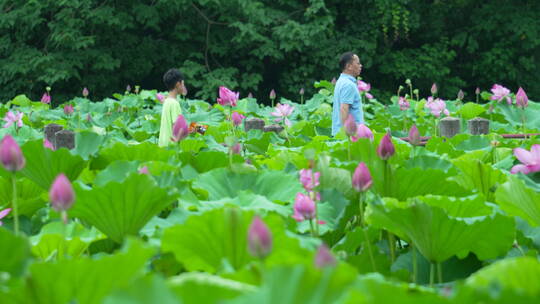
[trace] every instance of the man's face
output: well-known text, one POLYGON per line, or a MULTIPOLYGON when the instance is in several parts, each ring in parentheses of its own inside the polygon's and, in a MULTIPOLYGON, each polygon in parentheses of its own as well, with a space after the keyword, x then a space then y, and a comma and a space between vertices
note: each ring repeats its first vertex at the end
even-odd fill
POLYGON ((354 77, 359 76, 362 68, 359 58, 357 55, 353 55, 353 57, 351 61, 348 65, 348 69, 351 75, 356 76, 354 77))

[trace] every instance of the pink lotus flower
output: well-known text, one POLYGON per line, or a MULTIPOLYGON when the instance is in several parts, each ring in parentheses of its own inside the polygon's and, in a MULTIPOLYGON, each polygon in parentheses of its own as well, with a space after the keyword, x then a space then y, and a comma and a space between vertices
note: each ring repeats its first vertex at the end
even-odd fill
POLYGON ((3 224, 3 221, 2 223, 1 219, 5 217, 9 214, 12 209, 10 208, 5 209, 0 211, 0 226, 4 225, 3 224))
POLYGON ((337 82, 335 77, 333 77, 331 81, 332 85, 335 85, 336 83, 337 82))
POLYGON ((188 136, 189 134, 189 129, 186 121, 183 115, 181 114, 180 114, 175 122, 173 126, 171 139, 173 142, 177 142, 182 140, 188 136))
POLYGON ((270 231, 267 225, 261 220, 259 216, 255 216, 248 230, 248 250, 251 255, 257 258, 263 259, 270 254, 272 247, 272 236, 270 231))
POLYGON ((276 93, 274 89, 272 89, 269 95, 270 100, 271 99, 275 99, 276 97, 276 93))
POLYGON ((357 127, 357 136, 353 136, 351 137, 351 141, 355 142, 360 138, 367 138, 373 141, 374 137, 372 131, 364 124, 358 124, 357 127))
POLYGON ((434 95, 437 93, 438 89, 436 83, 433 83, 432 87, 431 88, 431 94, 434 95))
POLYGON ((381 159, 386 160, 395 154, 395 148, 392 142, 391 137, 389 133, 386 133, 382 139, 381 140, 379 145, 377 149, 377 153, 381 159))
POLYGON ((479 93, 481 92, 479 87, 477 87, 475 91, 475 94, 477 95, 481 94, 479 93))
POLYGON ((4 121, 6 121, 6 122, 3 127, 5 128, 9 128, 11 125, 16 124, 17 127, 19 128, 23 126, 22 118, 24 114, 25 113, 20 112, 16 114, 10 111, 8 112, 7 112, 5 118, 4 116, 4 121))
POLYGON ((242 147, 240 143, 237 143, 235 144, 231 147, 230 148, 232 153, 235 154, 240 154, 241 150, 242 152, 242 147))
POLYGON ((294 213, 292 217, 299 222, 301 221, 314 219, 316 214, 316 206, 313 200, 309 196, 302 193, 298 193, 295 199, 294 208, 294 213))
POLYGON ((420 137, 419 131, 415 124, 410 129, 408 138, 411 145, 417 146, 419 145, 421 140, 420 137))
POLYGON ((344 125, 345 131, 348 136, 352 136, 356 135, 357 131, 357 125, 355 121, 353 116, 349 114, 347 118, 344 123, 344 125))
POLYGON ((443 113, 447 116, 451 115, 450 114, 448 110, 446 108, 446 104, 443 100, 438 98, 434 100, 433 97, 429 96, 427 101, 425 105, 426 108, 430 109, 432 114, 436 117, 440 117, 442 112, 443 113))
POLYGON ((352 179, 352 184, 354 189, 360 192, 364 192, 368 190, 372 185, 373 180, 369 170, 365 163, 361 161, 358 165, 354 172, 352 179))
POLYGON ((165 96, 163 94, 159 93, 158 94, 157 92, 156 97, 160 103, 163 103, 165 99, 165 96))
POLYGON ((25 159, 19 146, 10 134, 4 136, 4 137, 0 143, 0 161, 5 169, 8 171, 14 172, 19 171, 24 168, 25 164, 25 159))
POLYGON ((57 212, 61 212, 70 209, 73 204, 75 198, 75 194, 73 190, 72 186, 68 178, 61 172, 55 179, 51 187, 49 192, 49 196, 52 206, 57 212))
POLYGON ((45 104, 50 104, 51 101, 51 97, 47 92, 42 95, 41 102, 45 104))
POLYGON ((404 97, 400 96, 399 99, 398 104, 400 108, 401 111, 404 111, 409 109, 410 108, 410 104, 408 100, 404 97))
POLYGON ((74 108, 73 105, 65 105, 64 107, 64 111, 65 115, 70 115, 74 112, 74 108))
POLYGON ((335 266, 337 262, 335 258, 332 254, 327 245, 323 244, 320 245, 318 249, 315 258, 315 263, 316 267, 320 268, 331 267, 335 266))
POLYGON ((288 104, 284 104, 278 103, 275 108, 274 112, 271 113, 272 116, 277 117, 274 121, 279 122, 283 120, 286 125, 290 127, 291 124, 287 117, 291 115, 295 108, 288 104))
POLYGON ((362 93, 363 92, 368 99, 373 99, 373 96, 369 93, 368 92, 370 91, 371 85, 367 83, 360 80, 358 80, 357 83, 358 90, 362 93))
POLYGON ((45 137, 43 144, 44 147, 51 150, 55 150, 53 144, 46 138, 45 137))
POLYGON ((89 90, 85 87, 84 89, 83 87, 82 93, 83 97, 84 97, 86 98, 89 94, 89 90))
POLYGON ((223 86, 220 86, 219 91, 219 97, 217 100, 218 103, 223 106, 227 106, 228 105, 233 107, 237 105, 237 101, 239 98, 239 93, 234 92, 223 86))
POLYGON ((235 112, 232 113, 231 118, 234 125, 235 126, 239 126, 242 122, 245 117, 245 116, 235 111, 235 112))
POLYGON ((147 166, 144 166, 142 167, 138 170, 139 175, 140 174, 150 175, 149 174, 149 170, 147 166))
POLYGON ((496 100, 499 102, 503 100, 505 98, 507 102, 510 106, 512 103, 512 101, 509 95, 510 94, 510 90, 501 85, 495 84, 494 84, 491 90, 493 94, 490 99, 492 100, 496 100))
POLYGON ((527 174, 536 172, 540 172, 540 144, 533 144, 530 151, 528 151, 522 148, 518 148, 514 149, 514 156, 523 164, 520 164, 513 166, 510 172, 513 174, 520 172, 527 174))
POLYGON ((518 92, 516 94, 516 105, 524 109, 528 106, 528 98, 524 90, 520 87, 518 90, 518 92))
POLYGON ((314 188, 320 185, 319 179, 320 177, 320 172, 314 172, 310 169, 303 169, 299 171, 300 177, 300 181, 305 189, 309 192, 313 191, 314 188))

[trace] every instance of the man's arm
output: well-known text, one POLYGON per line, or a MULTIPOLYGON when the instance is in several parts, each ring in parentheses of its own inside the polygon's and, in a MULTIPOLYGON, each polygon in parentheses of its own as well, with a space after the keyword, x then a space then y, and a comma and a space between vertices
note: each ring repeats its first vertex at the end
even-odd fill
POLYGON ((350 104, 342 103, 340 106, 340 117, 341 125, 343 126, 349 114, 349 112, 350 104))

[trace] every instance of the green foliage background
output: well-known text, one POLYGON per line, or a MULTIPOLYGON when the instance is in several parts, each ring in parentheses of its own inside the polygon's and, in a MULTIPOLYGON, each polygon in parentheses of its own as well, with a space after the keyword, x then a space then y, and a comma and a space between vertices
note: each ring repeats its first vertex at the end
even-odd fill
POLYGON ((486 90, 494 83, 501 83, 514 91, 521 85, 533 99, 540 94, 540 86, 536 81, 540 76, 539 56, 540 44, 540 2, 535 0, 506 1, 456 0, 451 1, 435 0, 306 0, 302 1, 284 0, 139 0, 0 0, 0 101, 5 101, 22 92, 38 100, 47 85, 52 86, 53 104, 80 94, 83 87, 88 87, 95 100, 125 89, 127 84, 164 90, 160 77, 169 67, 180 67, 186 75, 190 98, 214 99, 219 85, 225 85, 240 91, 243 97, 252 92, 264 103, 270 90, 274 87, 280 96, 298 100, 299 88, 305 87, 308 95, 313 92, 313 81, 339 76, 338 57, 343 52, 352 50, 358 53, 364 65, 363 78, 373 85, 376 97, 385 97, 407 78, 411 78, 415 86, 427 93, 432 82, 438 82, 443 97, 454 98, 457 91, 463 88, 471 98, 477 85, 486 90))

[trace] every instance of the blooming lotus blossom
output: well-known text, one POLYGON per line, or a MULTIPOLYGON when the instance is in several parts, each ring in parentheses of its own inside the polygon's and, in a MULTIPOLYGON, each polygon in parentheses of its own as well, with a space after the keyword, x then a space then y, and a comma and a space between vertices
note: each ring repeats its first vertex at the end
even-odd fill
POLYGON ((45 137, 43 144, 44 147, 51 150, 55 150, 53 144, 46 138, 45 137))
POLYGON ((354 189, 360 192, 364 192, 368 190, 372 185, 373 179, 372 181, 372 177, 368 168, 364 162, 360 162, 356 168, 353 175, 352 180, 352 184, 354 189))
POLYGON ((156 97, 160 103, 163 103, 165 99, 165 96, 163 94, 159 93, 158 94, 157 92, 156 97))
POLYGON ((344 123, 344 125, 345 131, 348 136, 352 136, 356 135, 357 131, 357 125, 353 116, 349 114, 347 118, 344 123))
POLYGON ((10 134, 4 136, 4 137, 0 143, 0 162, 5 169, 12 172, 19 171, 24 168, 25 164, 25 159, 19 146, 10 134))
POLYGON ((516 105, 524 109, 528 106, 528 98, 524 90, 520 87, 518 90, 518 92, 516 94, 516 105))
POLYGON ((389 133, 386 133, 382 139, 381 140, 379 145, 377 149, 377 153, 381 159, 386 160, 395 154, 395 148, 391 140, 391 137, 389 133))
POLYGON ((399 99, 398 104, 400 108, 401 111, 404 111, 410 108, 410 104, 408 100, 404 97, 400 96, 399 99))
POLYGON ((494 84, 492 88, 491 87, 491 91, 493 94, 490 99, 495 100, 499 102, 503 100, 505 98, 507 102, 510 106, 512 103, 512 101, 509 95, 510 94, 510 90, 503 86, 502 85, 494 84))
POLYGON ((22 118, 24 115, 24 113, 20 112, 16 114, 14 112, 10 111, 8 112, 7 112, 5 118, 4 116, 4 121, 6 121, 6 122, 3 127, 5 128, 9 128, 10 126, 14 124, 19 128, 23 126, 22 118))
POLYGON ((364 124, 358 124, 357 127, 357 131, 356 135, 358 136, 353 136, 351 137, 351 141, 355 142, 360 138, 367 138, 373 141, 374 137, 372 131, 364 124))
POLYGON ((373 96, 369 93, 368 92, 370 91, 371 85, 367 83, 360 80, 358 80, 357 83, 358 90, 362 93, 363 92, 368 99, 373 99, 373 96))
POLYGON ((239 98, 239 93, 235 92, 234 92, 223 86, 220 86, 219 91, 219 97, 217 100, 218 103, 223 106, 227 106, 228 105, 233 107, 237 105, 237 101, 239 98))
POLYGON ((234 125, 235 126, 239 126, 242 122, 245 117, 245 116, 235 111, 235 112, 232 113, 231 118, 234 125))
POLYGON ((327 245, 323 244, 318 248, 315 258, 315 264, 317 268, 331 267, 335 266, 337 262, 335 257, 332 254, 330 250, 327 245))
POLYGON ((1 219, 5 217, 9 214, 12 209, 10 208, 5 209, 0 211, 0 226, 4 225, 3 224, 3 221, 2 223, 1 219))
POLYGON ((433 83, 432 87, 431 88, 431 94, 434 95, 437 93, 438 89, 437 85, 435 84, 437 83, 433 83))
POLYGON ((75 194, 73 190, 72 186, 68 178, 61 172, 55 179, 50 189, 49 193, 49 197, 51 201, 52 207, 58 212, 65 211, 71 208, 75 198, 75 194))
POLYGON ((84 89, 83 87, 82 93, 83 97, 84 97, 86 98, 89 94, 89 90, 85 87, 84 89))
POLYGON ((299 171, 300 177, 300 181, 304 187, 305 190, 309 192, 313 191, 314 188, 320 185, 319 179, 320 177, 320 172, 314 172, 310 169, 303 169, 299 171))
POLYGON ((138 170, 139 175, 140 174, 150 175, 149 174, 149 170, 147 166, 144 166, 142 167, 138 170))
POLYGON ((173 126, 171 139, 173 142, 177 142, 182 140, 188 136, 189 134, 189 129, 186 121, 183 115, 181 114, 180 114, 175 122, 173 126))
POLYGON ((301 221, 314 219, 316 215, 316 207, 315 203, 309 196, 302 193, 298 193, 295 199, 294 208, 294 213, 292 217, 299 222, 301 221))
POLYGON ((419 131, 416 125, 414 125, 410 128, 408 140, 411 145, 417 146, 419 145, 421 140, 420 137, 419 131))
POLYGON ((274 89, 272 89, 269 95, 270 100, 271 99, 275 99, 276 97, 276 93, 274 89))
POLYGON ((264 258, 270 254, 272 247, 272 236, 270 231, 267 225, 256 215, 249 227, 248 232, 248 250, 251 255, 260 259, 264 258))
POLYGON ((275 108, 274 112, 271 113, 272 116, 276 117, 275 122, 279 122, 283 120, 286 125, 289 126, 291 125, 290 121, 288 120, 288 116, 290 116, 294 110, 294 109, 295 108, 288 104, 284 104, 278 103, 275 108))
POLYGON ((426 108, 430 109, 432 114, 436 117, 440 117, 442 112, 443 113, 447 116, 451 115, 450 114, 448 110, 446 108, 446 104, 443 100, 438 98, 434 100, 433 97, 429 96, 427 101, 425 105, 426 108))
POLYGON ((43 94, 41 98, 41 102, 45 104, 50 104, 51 100, 51 97, 47 92, 43 94))
POLYGON ((510 172, 513 174, 520 172, 527 174, 536 172, 540 172, 540 144, 533 144, 530 151, 522 148, 518 148, 514 149, 514 156, 522 163, 517 165, 513 166, 510 172))
POLYGON ((231 147, 230 148, 232 153, 235 154, 240 154, 241 150, 242 152, 242 147, 240 143, 237 143, 235 144, 231 147))
POLYGON ((74 112, 74 108, 73 105, 65 105, 64 108, 64 112, 66 115, 70 115, 74 112))

